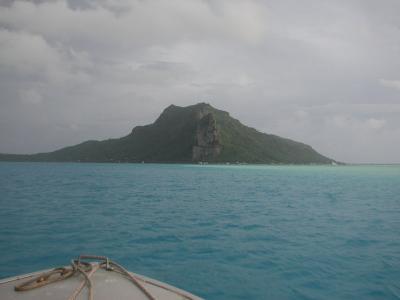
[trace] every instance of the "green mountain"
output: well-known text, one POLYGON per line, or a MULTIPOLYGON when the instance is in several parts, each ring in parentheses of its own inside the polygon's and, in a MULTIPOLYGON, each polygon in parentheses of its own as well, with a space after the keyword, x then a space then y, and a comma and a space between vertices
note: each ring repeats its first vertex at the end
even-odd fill
POLYGON ((99 141, 87 141, 77 145, 60 149, 55 152, 26 155, 0 154, 0 160, 15 161, 69 161, 92 162, 183 162, 187 163, 198 162, 224 163, 226 162, 300 164, 327 164, 334 163, 334 161, 318 153, 308 145, 274 135, 262 133, 252 128, 246 126, 230 116, 228 112, 218 110, 206 103, 200 103, 192 106, 182 107, 172 105, 166 108, 153 124, 135 127, 130 134, 122 138, 99 141))

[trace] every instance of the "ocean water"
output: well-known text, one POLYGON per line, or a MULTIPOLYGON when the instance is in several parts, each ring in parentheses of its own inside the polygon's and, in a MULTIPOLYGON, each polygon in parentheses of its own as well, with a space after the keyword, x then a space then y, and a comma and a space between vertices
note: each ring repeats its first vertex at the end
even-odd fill
POLYGON ((177 286, 209 299, 400 299, 400 166, 220 166, 132 164, 24 163, 0 163, 0 278, 66 264, 80 253, 107 255, 131 270, 177 286))

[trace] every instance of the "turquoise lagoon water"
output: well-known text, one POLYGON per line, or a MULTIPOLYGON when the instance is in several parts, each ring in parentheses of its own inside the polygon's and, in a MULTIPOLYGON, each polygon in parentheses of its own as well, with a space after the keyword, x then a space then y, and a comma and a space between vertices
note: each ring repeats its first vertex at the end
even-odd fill
POLYGON ((0 278, 69 263, 69 259, 83 253, 106 255, 121 263, 131 270, 172 284, 209 299, 400 299, 400 166, 344 166, 340 167, 302 166, 219 166, 132 164, 19 163, 0 163, 0 278))

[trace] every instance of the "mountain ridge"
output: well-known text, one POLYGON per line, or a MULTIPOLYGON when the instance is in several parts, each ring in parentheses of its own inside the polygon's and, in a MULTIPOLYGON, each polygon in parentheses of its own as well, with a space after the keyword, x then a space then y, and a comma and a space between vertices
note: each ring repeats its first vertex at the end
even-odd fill
POLYGON ((239 120, 232 118, 228 112, 217 109, 206 103, 199 103, 184 107, 172 105, 165 108, 158 118, 151 124, 134 127, 130 133, 123 137, 99 141, 91 140, 51 152, 26 155, 10 154, 0 154, 0 161, 50 161, 103 162, 134 162, 175 163, 194 163, 198 162, 221 163, 232 163, 236 162, 247 163, 278 164, 331 164, 336 162, 320 154, 310 146, 303 143, 273 135, 260 132, 253 128, 243 125, 239 120))

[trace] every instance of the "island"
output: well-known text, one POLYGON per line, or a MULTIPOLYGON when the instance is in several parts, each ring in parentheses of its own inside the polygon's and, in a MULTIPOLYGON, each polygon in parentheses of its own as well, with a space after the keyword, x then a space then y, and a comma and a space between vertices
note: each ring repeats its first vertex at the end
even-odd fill
POLYGON ((128 135, 119 138, 100 141, 90 140, 77 145, 67 147, 51 152, 26 155, 12 154, 0 154, 0 161, 64 162, 106 162, 155 163, 228 163, 275 164, 336 164, 334 160, 320 154, 309 145, 271 134, 263 133, 253 128, 244 125, 225 111, 219 110, 206 103, 199 103, 194 105, 183 107, 171 105, 164 110, 154 123, 148 125, 135 127, 128 135))

